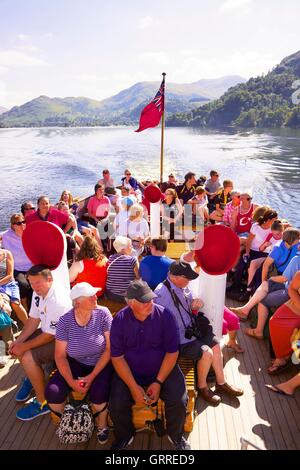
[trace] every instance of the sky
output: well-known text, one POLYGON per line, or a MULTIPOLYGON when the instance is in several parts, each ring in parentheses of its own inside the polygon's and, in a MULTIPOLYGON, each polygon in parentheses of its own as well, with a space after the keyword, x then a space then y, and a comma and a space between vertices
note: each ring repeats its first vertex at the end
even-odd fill
POLYGON ((227 75, 238 75, 248 78, 266 73, 284 58, 300 49, 300 30, 299 26, 300 0, 203 0, 0 0, 0 106, 10 108, 42 95, 53 97, 84 96, 100 100, 113 95, 139 81, 160 81, 162 71, 167 73, 166 82, 189 83, 205 78, 215 78, 227 75))

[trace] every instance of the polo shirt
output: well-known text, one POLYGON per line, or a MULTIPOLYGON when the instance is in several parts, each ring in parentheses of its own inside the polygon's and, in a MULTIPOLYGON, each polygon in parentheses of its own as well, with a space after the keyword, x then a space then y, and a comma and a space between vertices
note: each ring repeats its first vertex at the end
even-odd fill
POLYGON ((92 196, 89 200, 87 205, 87 209, 90 214, 94 217, 106 217, 108 214, 111 206, 109 198, 107 196, 103 196, 100 200, 96 196, 92 196))
POLYGON ((139 272, 142 279, 147 282, 152 290, 156 288, 160 283, 164 281, 167 277, 170 265, 175 261, 168 257, 164 256, 156 256, 150 255, 143 258, 140 264, 139 272))
POLYGON ((31 214, 25 217, 25 218, 27 225, 35 221, 46 221, 51 222, 62 228, 67 224, 69 218, 68 214, 51 207, 46 217, 41 217, 38 210, 31 214))
POLYGON ((278 246, 274 246, 269 256, 273 259, 276 266, 279 272, 282 273, 288 265, 289 263, 292 259, 298 252, 298 250, 299 244, 294 245, 290 248, 287 248, 284 241, 282 241, 278 246))
POLYGON ((117 357, 124 356, 136 381, 140 385, 148 385, 152 383, 157 376, 166 353, 174 353, 178 351, 179 345, 178 328, 173 316, 168 310, 161 306, 154 304, 152 312, 144 321, 137 320, 130 307, 123 308, 114 318, 112 324, 110 333, 111 349, 111 357, 117 357))
POLYGON ((35 291, 33 293, 29 317, 37 319, 40 319, 40 327, 42 332, 54 335, 56 334, 56 327, 60 316, 64 314, 72 308, 72 304, 69 291, 60 286, 56 285, 53 283, 44 299, 42 296, 37 295, 35 291))
POLYGON ((188 189, 185 183, 176 187, 176 191, 179 199, 183 200, 183 204, 187 204, 187 203, 195 194, 195 188, 194 184, 191 188, 188 189))
POLYGON ((223 189, 216 195, 215 201, 214 201, 217 206, 218 203, 220 207, 223 211, 227 203, 229 203, 231 200, 231 196, 229 192, 226 196, 223 189))
POLYGON ((185 338, 185 328, 191 324, 191 320, 190 316, 186 310, 190 310, 191 304, 193 297, 191 292, 189 288, 187 287, 183 289, 177 287, 168 279, 170 283, 171 289, 174 291, 184 307, 184 309, 181 305, 179 306, 180 314, 174 303, 170 293, 168 289, 164 284, 160 284, 155 290, 157 297, 155 300, 156 303, 163 306, 169 310, 173 315, 176 321, 179 328, 179 338, 180 344, 185 344, 195 340, 194 337, 190 339, 185 338))

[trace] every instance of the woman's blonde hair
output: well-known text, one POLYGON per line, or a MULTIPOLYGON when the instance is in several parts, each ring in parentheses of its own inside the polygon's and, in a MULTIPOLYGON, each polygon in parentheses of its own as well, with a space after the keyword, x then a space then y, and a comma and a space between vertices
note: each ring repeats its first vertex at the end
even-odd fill
POLYGON ((173 196, 174 200, 177 199, 178 196, 176 190, 173 188, 167 188, 165 192, 165 195, 167 191, 173 196))
POLYGON ((64 190, 61 195, 60 197, 60 201, 63 201, 63 196, 66 192, 68 195, 68 202, 69 208, 73 203, 73 197, 69 190, 64 190))
POLYGON ((130 207, 129 214, 129 220, 132 221, 136 219, 137 217, 142 218, 143 216, 144 211, 142 206, 139 204, 134 204, 130 207))

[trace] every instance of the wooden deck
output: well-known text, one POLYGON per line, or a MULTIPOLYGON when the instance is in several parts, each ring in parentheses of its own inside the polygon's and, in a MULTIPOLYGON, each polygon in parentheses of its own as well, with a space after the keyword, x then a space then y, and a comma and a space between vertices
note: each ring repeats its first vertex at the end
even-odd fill
MULTIPOLYGON (((298 390, 294 398, 288 398, 268 391, 263 384, 268 383, 276 384, 289 378, 296 372, 296 368, 292 368, 289 372, 273 377, 266 374, 266 367, 270 361, 267 342, 253 339, 246 336, 241 330, 239 334, 240 343, 245 349, 245 354, 235 354, 232 350, 224 349, 225 370, 228 382, 244 389, 244 395, 238 399, 222 397, 222 403, 216 408, 209 406, 198 397, 197 402, 197 409, 198 413, 193 430, 189 437, 190 444, 193 450, 213 450, 224 449, 236 450, 241 448, 240 439, 242 435, 261 449, 300 450, 300 391, 298 390)), ((17 361, 10 360, 9 364, 0 370, 0 449, 12 450, 81 449, 109 449, 112 439, 104 446, 98 445, 95 434, 88 444, 61 446, 55 434, 56 429, 48 415, 26 423, 16 420, 15 414, 20 405, 15 402, 14 397, 23 375, 22 369, 17 361)), ((137 432, 133 445, 128 449, 149 450, 173 449, 166 437, 160 439, 152 432, 137 432)))

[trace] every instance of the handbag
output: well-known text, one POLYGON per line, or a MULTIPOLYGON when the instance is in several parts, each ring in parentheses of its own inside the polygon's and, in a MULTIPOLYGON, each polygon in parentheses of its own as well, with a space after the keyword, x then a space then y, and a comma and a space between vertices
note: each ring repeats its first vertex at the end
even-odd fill
POLYGON ((5 311, 1 310, 0 311, 0 330, 5 329, 3 328, 9 327, 11 326, 13 322, 11 318, 5 311))
POLYGON ((62 444, 75 444, 89 441, 93 433, 94 427, 94 417, 89 405, 85 400, 81 401, 72 400, 71 402, 66 405, 63 413, 62 413, 60 422, 56 433, 59 439, 62 444))

